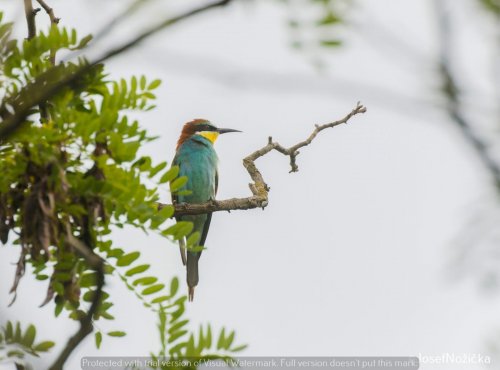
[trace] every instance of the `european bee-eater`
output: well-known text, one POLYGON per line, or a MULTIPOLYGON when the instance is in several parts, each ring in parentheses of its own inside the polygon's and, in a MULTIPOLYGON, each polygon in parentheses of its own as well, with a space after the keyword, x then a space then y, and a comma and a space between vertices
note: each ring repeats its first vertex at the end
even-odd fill
MULTIPOLYGON (((191 192, 187 195, 173 194, 171 199, 175 203, 201 203, 215 199, 218 186, 218 173, 217 168, 218 158, 213 146, 220 133, 241 132, 233 129, 226 129, 218 128, 206 119, 196 119, 185 124, 177 144, 176 153, 172 164, 180 167, 179 176, 187 176, 188 180, 183 189, 191 192)), ((187 251, 184 239, 179 241, 182 262, 186 265, 187 275, 188 295, 191 302, 194 297, 194 289, 199 282, 198 262, 202 252, 187 251)), ((212 213, 197 215, 186 215, 178 217, 178 221, 189 221, 193 223, 192 233, 197 232, 201 235, 197 244, 204 247, 211 220, 212 213)))

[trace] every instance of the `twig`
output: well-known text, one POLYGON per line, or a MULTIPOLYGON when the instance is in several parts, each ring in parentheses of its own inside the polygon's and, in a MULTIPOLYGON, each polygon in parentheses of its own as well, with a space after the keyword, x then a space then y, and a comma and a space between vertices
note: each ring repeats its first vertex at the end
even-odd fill
MULTIPOLYGON (((44 0, 36 0, 45 11, 49 17, 51 23, 51 27, 57 27, 58 24, 60 20, 61 19, 55 16, 53 8, 48 5, 44 0)), ((50 54, 50 58, 49 58, 52 65, 55 65, 56 59, 56 51, 55 49, 51 49, 50 54)), ((46 112, 46 117, 43 118, 48 119, 48 112, 46 112)))
POLYGON ((44 0, 36 0, 48 15, 52 24, 58 24, 60 20, 61 19, 55 16, 53 8, 48 5, 44 0))
MULTIPOLYGON (((299 149, 309 145, 316 137, 323 130, 347 123, 354 116, 367 111, 365 107, 358 102, 356 106, 350 113, 340 120, 322 125, 317 125, 308 138, 288 148, 286 148, 277 142, 273 142, 271 136, 268 141, 268 144, 252 153, 243 159, 243 164, 253 181, 249 186, 253 195, 245 198, 234 198, 225 200, 217 201, 216 200, 198 204, 190 204, 184 203, 178 204, 174 204, 175 211, 174 216, 202 214, 219 211, 244 210, 259 208, 265 208, 268 203, 268 195, 269 189, 255 163, 257 159, 274 150, 290 158, 290 172, 297 172, 298 168, 296 160, 299 153, 299 149)), ((160 209, 167 205, 159 204, 160 209)))
POLYGON ((71 234, 71 230, 68 223, 66 226, 67 231, 66 234, 67 241, 81 257, 83 257, 89 266, 96 271, 97 275, 95 292, 93 296, 91 305, 85 316, 80 321, 80 328, 68 341, 66 345, 58 357, 49 369, 50 370, 62 370, 65 362, 74 350, 93 329, 92 318, 99 308, 102 296, 102 289, 104 285, 104 263, 102 259, 91 250, 89 246, 86 245, 71 234))

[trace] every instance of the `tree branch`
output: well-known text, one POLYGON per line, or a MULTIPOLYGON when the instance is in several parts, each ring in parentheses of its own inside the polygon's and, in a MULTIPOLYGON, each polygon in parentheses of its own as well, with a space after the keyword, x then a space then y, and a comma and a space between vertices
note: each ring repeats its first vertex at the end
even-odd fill
MULTIPOLYGON (((61 19, 55 16, 53 8, 48 5, 44 0, 36 0, 45 11, 49 17, 50 18, 51 26, 56 28, 58 24, 60 20, 61 19)), ((56 52, 53 48, 50 52, 50 61, 52 65, 55 65, 56 61, 56 52)), ((42 109, 42 113, 46 116, 41 115, 43 116, 41 117, 47 120, 49 118, 48 116, 48 112, 46 107, 46 103, 44 103, 44 112, 42 109)))
POLYGON ((52 24, 58 24, 60 20, 61 19, 55 16, 53 8, 48 5, 44 0, 36 0, 48 15, 52 24))
MULTIPOLYGON (((365 107, 358 102, 355 108, 342 119, 329 123, 321 125, 317 125, 308 138, 288 148, 283 146, 277 142, 273 142, 272 138, 269 136, 268 144, 252 153, 243 159, 243 165, 253 181, 249 186, 253 196, 242 198, 233 198, 219 201, 215 200, 198 204, 188 204, 186 203, 174 204, 175 211, 174 216, 203 214, 220 211, 243 210, 258 208, 265 208, 268 203, 268 195, 269 189, 255 163, 256 160, 274 150, 290 158, 290 173, 299 171, 296 160, 299 153, 299 149, 309 145, 316 137, 323 130, 347 123, 354 116, 367 111, 365 107)), ((159 204, 160 209, 166 206, 165 204, 159 204)))
MULTIPOLYGON (((6 139, 24 123, 26 122, 26 118, 32 113, 31 108, 37 105, 42 104, 64 88, 80 78, 94 66, 122 53, 136 45, 145 39, 165 28, 173 25, 209 10, 229 4, 233 0, 221 0, 190 10, 175 17, 170 18, 153 27, 117 48, 111 50, 87 65, 84 66, 70 74, 62 77, 57 75, 58 66, 54 66, 43 74, 45 81, 37 86, 33 83, 21 90, 13 100, 23 103, 14 110, 15 114, 9 115, 0 122, 0 143, 6 139), (49 78, 52 73, 56 77, 49 78)), ((31 5, 31 0, 24 0, 26 4, 31 5)))
POLYGON ((32 0, 24 0, 24 3, 25 13, 28 29, 28 35, 27 39, 29 40, 36 36, 36 24, 35 17, 39 9, 35 10, 32 5, 32 0))
POLYGON ((100 63, 117 55, 122 53, 135 46, 147 38, 168 27, 190 18, 206 11, 227 5, 234 0, 220 0, 185 12, 175 17, 169 18, 137 36, 131 40, 120 46, 109 51, 101 57, 97 59, 94 63, 100 63))
POLYGON ((92 251, 92 249, 76 238, 72 235, 70 226, 67 223, 66 227, 67 231, 66 232, 67 243, 82 257, 83 257, 89 266, 96 271, 97 275, 96 283, 96 288, 91 305, 85 316, 80 321, 80 328, 68 341, 65 347, 52 365, 48 370, 62 370, 64 364, 74 350, 93 329, 92 318, 99 308, 102 296, 102 290, 105 282, 104 275, 104 263, 102 259, 92 251))
POLYGON ((489 171, 498 190, 500 191, 500 164, 490 152, 487 144, 475 129, 473 123, 468 120, 462 111, 460 96, 461 92, 456 81, 456 77, 453 72, 452 63, 452 52, 451 48, 453 44, 450 33, 451 31, 449 12, 446 8, 445 0, 435 0, 434 2, 439 32, 440 32, 439 66, 442 77, 442 91, 447 100, 447 112, 451 119, 457 126, 465 139, 475 151, 485 168, 489 171))

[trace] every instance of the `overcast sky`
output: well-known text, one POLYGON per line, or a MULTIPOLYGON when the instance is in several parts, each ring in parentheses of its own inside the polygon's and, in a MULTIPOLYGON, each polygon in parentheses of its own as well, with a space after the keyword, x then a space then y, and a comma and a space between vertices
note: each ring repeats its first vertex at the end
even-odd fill
MULTIPOLYGON (((219 199, 249 195, 249 179, 240 159, 265 144, 269 135, 287 147, 305 138, 316 125, 341 118, 360 100, 369 111, 352 119, 351 124, 323 132, 311 146, 302 150, 297 162, 301 172, 289 174, 288 159, 274 152, 257 162, 271 190, 267 209, 215 214, 200 263, 200 281, 194 302, 187 307, 193 326, 210 321, 216 328, 223 326, 237 330, 237 342, 250 344, 244 355, 395 356, 488 353, 487 342, 500 324, 500 298, 482 293, 474 276, 463 279, 450 278, 458 238, 479 201, 489 203, 487 176, 444 113, 438 107, 435 24, 430 0, 379 0, 375 3, 361 0, 351 14, 360 27, 341 31, 346 46, 322 56, 328 69, 320 75, 308 57, 291 49, 285 8, 278 2, 237 3, 168 29, 129 52, 109 62, 108 70, 114 78, 139 74, 164 80, 158 91, 158 109, 140 116, 142 125, 161 138, 144 149, 158 161, 171 160, 182 124, 193 118, 206 118, 219 126, 243 130, 243 134, 222 136, 216 144, 220 159, 219 199)), ((77 369, 82 355, 145 355, 158 348, 155 317, 115 278, 105 288, 113 293, 115 322, 98 322, 103 331, 126 328, 127 338, 105 340, 102 351, 96 351, 91 335, 69 361, 68 369, 77 369)), ((45 295, 45 283, 34 282, 28 274, 21 282, 16 305, 5 308, 19 250, 11 246, 0 248, 0 297, 2 318, 36 323, 40 337, 59 341, 54 356, 77 326, 63 318, 53 319, 53 305, 38 309, 45 295)), ((490 68, 487 42, 478 38, 488 26, 471 0, 455 0, 462 43, 457 68, 479 97, 490 95, 491 87, 478 71, 490 68)), ((116 245, 128 250, 141 250, 143 262, 152 264, 154 274, 167 282, 178 275, 185 290, 184 273, 176 246, 160 238, 129 230, 115 234, 116 245)), ((78 28, 80 35, 101 29, 123 5, 123 1, 51 1, 63 25, 78 28)), ((159 2, 101 42, 95 53, 182 7, 176 2, 170 7, 159 2)), ((8 19, 18 20, 18 35, 25 33, 20 2, 2 1, 8 19)), ((482 104, 476 116, 483 120, 493 101, 471 98, 472 103, 482 104)), ((439 369, 478 369, 483 367, 453 364, 439 369)), ((165 188, 161 195, 167 203, 169 194, 165 188)), ((438 369, 423 365, 421 369, 438 369)))

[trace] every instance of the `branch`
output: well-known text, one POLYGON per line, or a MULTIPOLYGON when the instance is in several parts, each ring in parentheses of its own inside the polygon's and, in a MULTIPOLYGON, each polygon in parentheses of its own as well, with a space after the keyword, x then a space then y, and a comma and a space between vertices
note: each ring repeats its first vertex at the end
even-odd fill
MULTIPOLYGON (((51 26, 56 28, 58 24, 60 20, 61 19, 55 16, 53 8, 48 5, 44 0, 36 0, 45 11, 49 17, 50 18, 51 26)), ((56 53, 55 49, 51 49, 50 52, 50 58, 49 58, 52 65, 55 65, 56 61, 56 53)), ((46 103, 44 101, 43 105, 43 109, 41 109, 42 114, 42 118, 43 118, 48 121, 48 112, 46 107, 46 103)))
MULTIPOLYGON (((243 165, 254 182, 248 185, 253 195, 245 198, 235 198, 219 201, 215 200, 198 204, 188 204, 186 203, 174 204, 175 211, 174 216, 204 214, 219 211, 244 210, 259 208, 265 208, 268 203, 268 195, 269 189, 255 163, 256 160, 274 150, 290 158, 290 173, 299 171, 296 160, 300 152, 298 150, 311 144, 318 134, 323 130, 347 123, 354 116, 367 111, 365 107, 358 102, 355 108, 342 119, 322 125, 317 125, 308 138, 288 148, 286 148, 277 142, 273 142, 272 138, 269 136, 268 144, 252 153, 243 159, 243 165)), ((159 210, 167 205, 159 204, 159 210)))
POLYGON ((56 17, 54 13, 53 8, 48 5, 44 0, 36 0, 48 15, 52 24, 58 24, 60 20, 60 18, 56 17))
POLYGON ((49 369, 50 370, 62 370, 65 362, 74 350, 93 329, 92 318, 97 311, 101 303, 102 294, 102 290, 105 281, 104 276, 104 261, 97 255, 86 245, 71 234, 71 230, 69 224, 66 225, 67 233, 66 231, 67 243, 82 257, 83 257, 89 266, 97 272, 97 286, 92 301, 91 305, 85 316, 80 321, 80 328, 68 341, 65 347, 62 351, 59 356, 49 369))
POLYGON ((39 9, 33 9, 32 2, 32 0, 24 0, 24 3, 25 13, 28 29, 28 35, 27 39, 29 40, 35 37, 36 35, 36 24, 35 17, 39 9))
MULTIPOLYGON (((120 54, 136 45, 145 39, 165 28, 173 25, 209 10, 229 4, 233 0, 221 0, 216 2, 196 8, 169 19, 148 30, 117 48, 111 50, 87 65, 81 67, 70 75, 67 75, 63 77, 57 76, 57 65, 47 71, 42 75, 49 76, 53 72, 57 78, 50 79, 46 77, 44 83, 34 88, 33 85, 23 88, 13 100, 20 100, 22 104, 14 114, 9 116, 0 122, 0 143, 5 140, 21 126, 26 122, 26 118, 32 113, 31 108, 37 105, 42 104, 67 86, 76 81, 89 71, 92 67, 120 54), (20 99, 24 94, 25 100, 20 99)), ((25 4, 29 3, 31 6, 31 0, 25 0, 25 4)))
POLYGON ((0 143, 8 139, 22 124, 26 122, 27 117, 32 114, 32 107, 42 104, 64 88, 69 86, 80 78, 86 73, 91 70, 92 65, 86 65, 71 73, 67 73, 61 76, 64 71, 62 66, 55 66, 40 75, 19 92, 13 100, 15 102, 13 110, 15 113, 6 117, 0 124, 0 143))
MULTIPOLYGON (((41 10, 38 8, 33 10, 32 0, 24 0, 25 13, 28 29, 28 35, 27 39, 29 40, 33 39, 36 35, 36 19, 35 21, 36 14, 41 10)), ((47 121, 48 119, 48 114, 47 105, 45 101, 39 102, 39 107, 41 119, 47 121)), ((51 51, 51 60, 55 60, 55 57, 51 51)), ((52 64, 54 65, 54 61, 52 64)))
POLYGON ((227 5, 234 0, 221 0, 187 11, 175 17, 170 18, 160 23, 146 31, 140 34, 131 40, 120 46, 109 51, 94 62, 95 64, 100 63, 117 55, 122 53, 135 46, 147 38, 168 27, 190 18, 196 15, 206 12, 206 11, 227 5))
POLYGON ((435 0, 434 2, 438 26, 440 34, 439 65, 442 78, 442 91, 447 100, 447 112, 453 122, 457 125, 466 141, 472 146, 485 168, 489 171, 498 190, 500 191, 500 164, 490 152, 487 144, 483 139, 476 131, 472 122, 470 122, 462 112, 461 101, 460 96, 461 92, 456 81, 456 77, 453 72, 452 63, 452 52, 451 48, 453 44, 451 37, 451 31, 449 13, 445 7, 445 0, 435 0))

